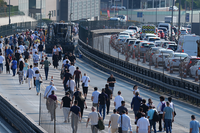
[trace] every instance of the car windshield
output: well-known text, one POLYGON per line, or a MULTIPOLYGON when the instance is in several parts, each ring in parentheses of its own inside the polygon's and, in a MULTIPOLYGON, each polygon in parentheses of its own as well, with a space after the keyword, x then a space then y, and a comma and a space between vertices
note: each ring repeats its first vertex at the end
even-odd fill
POLYGON ((129 44, 134 44, 135 41, 130 41, 129 44))
POLYGON ((159 25, 159 27, 165 27, 161 29, 166 29, 164 28, 168 29, 168 25, 159 25))
POLYGON ((184 57, 182 59, 188 56, 187 54, 174 54, 174 57, 184 57))
POLYGON ((173 54, 173 51, 167 50, 162 50, 161 53, 164 53, 173 54))
POLYGON ((155 47, 155 45, 153 44, 149 44, 149 47, 155 47))
POLYGON ((137 30, 137 28, 135 27, 129 27, 129 29, 137 30))
POLYGON ((150 38, 149 41, 157 41, 161 39, 158 38, 150 38))
POLYGON ((120 33, 120 35, 128 35, 128 33, 120 33))
POLYGON ((149 44, 147 43, 142 43, 141 46, 148 47, 149 47, 149 44))
POLYGON ((162 31, 159 31, 159 33, 162 33, 162 31))
POLYGON ((119 36, 120 39, 125 39, 129 38, 129 36, 119 36))
POLYGON ((137 41, 136 44, 139 44, 140 42, 141 41, 137 41))
POLYGON ((165 28, 157 28, 164 31, 165 32, 168 30, 165 28))
POLYGON ((170 45, 169 44, 168 49, 177 50, 177 45, 170 45))

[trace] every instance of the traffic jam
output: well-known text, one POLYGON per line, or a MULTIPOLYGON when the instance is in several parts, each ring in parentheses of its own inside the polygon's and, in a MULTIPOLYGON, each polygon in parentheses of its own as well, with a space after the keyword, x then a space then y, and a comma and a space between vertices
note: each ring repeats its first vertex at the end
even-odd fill
POLYGON ((177 76, 185 78, 188 77, 195 78, 195 81, 198 81, 198 75, 200 75, 200 57, 197 56, 198 50, 198 44, 200 37, 194 34, 190 34, 191 30, 188 26, 184 27, 181 27, 179 34, 178 32, 178 28, 174 26, 171 31, 171 25, 167 23, 159 23, 157 28, 154 24, 145 24, 140 27, 134 26, 129 26, 127 30, 111 36, 110 43, 113 48, 119 53, 124 54, 126 61, 130 61, 130 59, 147 64, 147 66, 154 66, 155 69, 157 69, 169 71, 170 74, 175 73, 173 74, 178 74, 177 76), (174 40, 169 42, 169 39, 174 40), (178 38, 179 35, 179 40, 178 38))

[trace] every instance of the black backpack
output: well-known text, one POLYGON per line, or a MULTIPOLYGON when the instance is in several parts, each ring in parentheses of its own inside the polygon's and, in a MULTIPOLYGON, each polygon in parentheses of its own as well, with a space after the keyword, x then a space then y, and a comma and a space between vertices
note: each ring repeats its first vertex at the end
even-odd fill
POLYGON ((153 119, 152 120, 156 122, 158 122, 160 118, 160 117, 157 111, 155 110, 153 115, 153 119))

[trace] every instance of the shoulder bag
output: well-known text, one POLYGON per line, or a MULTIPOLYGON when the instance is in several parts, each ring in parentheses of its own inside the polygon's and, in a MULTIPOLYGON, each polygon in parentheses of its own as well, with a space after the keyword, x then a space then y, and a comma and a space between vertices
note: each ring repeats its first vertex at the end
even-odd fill
POLYGON ((100 130, 104 130, 105 128, 105 127, 104 123, 99 114, 98 112, 99 121, 98 119, 98 129, 100 130))
POLYGON ((121 133, 122 133, 122 114, 121 117, 121 127, 118 127, 118 132, 121 133))
POLYGON ((45 99, 47 99, 47 95, 48 95, 52 87, 52 85, 49 91, 48 91, 45 97, 45 99))
POLYGON ((82 88, 83 88, 87 79, 87 76, 85 80, 82 84, 82 88))

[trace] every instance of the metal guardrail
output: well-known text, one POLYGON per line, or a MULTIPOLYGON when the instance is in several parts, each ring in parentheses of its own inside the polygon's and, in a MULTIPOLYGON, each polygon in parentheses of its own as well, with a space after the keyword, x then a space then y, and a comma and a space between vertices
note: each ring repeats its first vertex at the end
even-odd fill
POLYGON ((194 83, 187 81, 182 82, 180 78, 174 77, 167 75, 162 75, 164 74, 154 70, 150 70, 146 68, 139 66, 135 65, 137 64, 130 63, 112 56, 106 54, 93 48, 85 43, 81 40, 79 38, 79 48, 82 53, 86 56, 91 59, 91 61, 98 63, 100 66, 123 75, 139 82, 146 85, 151 87, 152 88, 160 89, 165 93, 171 93, 169 94, 174 95, 177 97, 185 99, 183 100, 188 100, 197 105, 199 105, 200 101, 200 94, 199 85, 196 83, 194 83))
POLYGON ((7 119, 22 133, 47 133, 46 131, 39 126, 38 126, 36 122, 35 122, 31 119, 29 118, 27 114, 24 113, 18 109, 13 105, 5 98, 1 95, 0 96, 0 114, 7 119))

